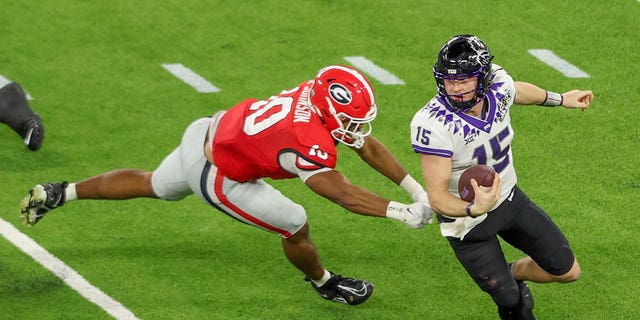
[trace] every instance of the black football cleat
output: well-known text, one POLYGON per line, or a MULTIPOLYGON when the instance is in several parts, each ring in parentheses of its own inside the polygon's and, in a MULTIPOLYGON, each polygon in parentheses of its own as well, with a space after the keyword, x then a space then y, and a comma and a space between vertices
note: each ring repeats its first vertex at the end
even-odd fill
POLYGON ((519 289, 521 298, 521 302, 526 310, 533 310, 534 306, 534 300, 530 290, 527 284, 523 281, 517 280, 517 282, 519 289))
POLYGON ((34 116, 30 118, 24 123, 21 131, 21 135, 25 144, 30 150, 35 151, 41 148, 44 137, 44 128, 42 124, 41 118, 35 113, 34 116))
POLYGON ((346 277, 330 272, 331 278, 323 285, 319 287, 312 282, 311 283, 312 287, 316 290, 321 297, 325 299, 349 305, 357 305, 366 301, 372 294, 374 290, 374 285, 366 281, 346 277))
POLYGON ((30 107, 25 93, 18 83, 13 82, 8 84, 0 89, 0 121, 6 124, 22 137, 24 144, 31 150, 35 151, 41 148, 44 138, 44 128, 40 116, 34 112, 30 107))
POLYGON ((63 205, 65 201, 65 190, 68 185, 67 181, 62 183, 51 183, 39 184, 35 186, 30 190, 28 195, 22 200, 20 206, 21 216, 24 223, 30 227, 34 226, 38 222, 50 211, 63 205))

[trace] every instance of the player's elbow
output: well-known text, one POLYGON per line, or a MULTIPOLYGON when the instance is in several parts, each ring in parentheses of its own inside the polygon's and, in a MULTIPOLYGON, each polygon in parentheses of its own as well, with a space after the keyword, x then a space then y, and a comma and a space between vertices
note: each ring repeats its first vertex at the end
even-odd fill
POLYGON ((429 202, 430 206, 435 213, 453 216, 449 211, 448 207, 447 205, 448 201, 443 200, 439 197, 434 196, 433 198, 430 193, 429 196, 429 202))

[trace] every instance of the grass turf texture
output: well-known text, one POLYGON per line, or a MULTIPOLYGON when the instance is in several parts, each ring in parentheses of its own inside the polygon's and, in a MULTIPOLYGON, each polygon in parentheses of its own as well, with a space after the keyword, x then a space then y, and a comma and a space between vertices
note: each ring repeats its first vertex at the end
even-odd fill
MULTIPOLYGON (((407 82, 405 86, 385 86, 373 80, 380 109, 374 132, 415 176, 420 178, 419 161, 408 145, 408 124, 414 112, 436 93, 430 69, 441 43, 456 33, 475 33, 486 41, 499 63, 517 79, 560 92, 574 88, 593 89, 596 96, 592 109, 585 113, 535 107, 515 107, 512 114, 516 137, 513 145, 520 186, 553 217, 570 240, 584 271, 581 281, 571 284, 530 285, 536 300, 536 314, 543 319, 634 319, 640 317, 635 301, 640 293, 636 269, 639 247, 637 238, 640 188, 638 149, 637 68, 639 3, 635 1, 497 2, 485 0, 452 4, 445 1, 306 1, 163 1, 121 1, 99 2, 65 1, 5 2, 0 27, 0 74, 21 84, 35 99, 30 104, 43 118, 47 135, 42 150, 30 153, 8 127, 0 126, 0 215, 143 319, 496 319, 496 311, 489 297, 479 290, 459 265, 436 226, 414 231, 395 221, 355 216, 313 194, 297 180, 273 182, 307 209, 313 236, 325 265, 333 271, 374 281, 377 291, 365 305, 349 307, 321 300, 284 257, 277 237, 238 223, 191 197, 176 203, 143 199, 120 202, 81 201, 67 204, 31 230, 19 224, 18 203, 33 184, 46 181, 76 181, 120 166, 152 169, 177 145, 184 129, 192 120, 230 106, 247 97, 264 98, 312 77, 321 66, 344 62, 344 56, 363 55, 407 82), (182 63, 223 89, 216 94, 199 94, 159 67, 163 63, 182 63), (526 50, 546 47, 591 75, 589 79, 568 79, 529 55, 526 50)), ((3 239, 0 243, 0 308, 2 315, 17 319, 110 319, 108 315, 3 239)), ((338 168, 352 180, 389 198, 410 201, 405 193, 361 163, 354 154, 342 147, 338 168)), ((508 259, 520 258, 521 254, 505 246, 508 259)))

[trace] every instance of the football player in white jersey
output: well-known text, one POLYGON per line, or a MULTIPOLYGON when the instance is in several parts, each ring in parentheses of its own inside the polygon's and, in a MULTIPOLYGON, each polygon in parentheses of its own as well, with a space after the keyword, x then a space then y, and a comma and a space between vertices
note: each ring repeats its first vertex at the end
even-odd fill
POLYGON ((358 214, 399 220, 414 228, 418 228, 431 220, 432 211, 428 206, 427 196, 421 185, 413 179, 384 145, 371 135, 371 124, 377 113, 373 88, 365 76, 351 67, 335 65, 321 69, 315 78, 264 100, 248 99, 227 110, 220 111, 213 116, 196 120, 185 131, 180 145, 153 171, 134 169, 118 169, 75 183, 45 183, 36 185, 21 203, 21 213, 25 223, 30 226, 34 225, 51 210, 75 199, 127 199, 139 197, 180 200, 191 194, 199 196, 205 203, 239 221, 280 236, 283 250, 289 261, 303 273, 320 296, 329 300, 355 306, 368 300, 375 287, 367 281, 346 277, 326 270, 321 262, 311 237, 305 208, 290 199, 266 182, 263 178, 280 179, 298 178, 314 192, 358 214), (410 205, 388 200, 362 187, 351 184, 345 176, 335 169, 337 161, 337 146, 339 142, 351 147, 364 162, 407 191, 415 202, 410 205))
POLYGON ((569 282, 577 280, 581 271, 579 265, 565 236, 545 212, 530 200, 518 187, 511 145, 514 134, 510 121, 510 110, 513 104, 547 106, 586 110, 594 98, 591 91, 573 90, 562 94, 544 90, 533 84, 514 81, 508 73, 498 65, 492 63, 493 57, 485 44, 478 37, 471 35, 456 35, 443 45, 433 68, 438 94, 416 113, 411 123, 411 138, 414 151, 420 154, 425 185, 432 209, 437 213, 441 232, 448 240, 458 259, 479 287, 493 297, 501 319, 533 319, 533 298, 525 282, 569 282), (492 187, 479 187, 476 181, 472 180, 476 198, 471 203, 460 199, 457 187, 461 173, 474 164, 486 164, 493 167, 497 173, 492 187), (528 256, 508 264, 500 247, 498 236, 528 256))

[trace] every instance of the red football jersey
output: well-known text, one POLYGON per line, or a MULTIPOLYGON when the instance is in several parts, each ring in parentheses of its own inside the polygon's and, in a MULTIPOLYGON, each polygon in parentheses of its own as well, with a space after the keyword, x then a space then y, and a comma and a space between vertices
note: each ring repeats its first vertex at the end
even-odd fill
POLYGON ((213 157, 217 167, 228 178, 242 182, 268 177, 274 179, 294 178, 296 175, 283 169, 279 162, 283 153, 295 153, 295 164, 299 169, 313 171, 324 167, 335 168, 337 157, 336 143, 314 109, 310 107, 308 101, 313 81, 308 81, 295 88, 264 100, 247 99, 227 111, 220 120, 212 144, 213 157))

